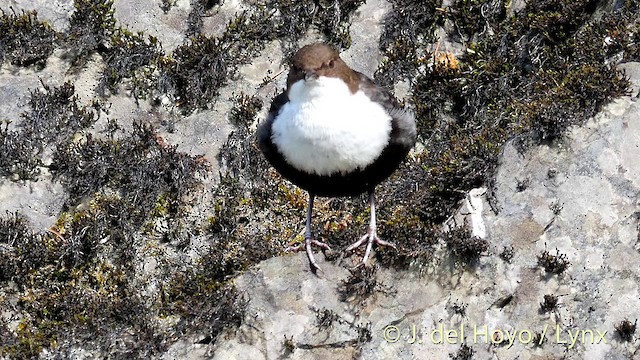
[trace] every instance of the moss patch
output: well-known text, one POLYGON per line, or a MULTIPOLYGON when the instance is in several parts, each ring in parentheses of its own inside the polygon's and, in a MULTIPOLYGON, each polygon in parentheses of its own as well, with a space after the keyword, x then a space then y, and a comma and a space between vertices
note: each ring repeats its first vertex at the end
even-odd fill
POLYGON ((351 40, 349 32, 349 19, 356 9, 366 1, 360 0, 339 0, 330 2, 324 1, 316 1, 274 0, 266 1, 266 7, 274 10, 274 29, 278 38, 290 41, 287 54, 297 50, 297 42, 309 30, 313 28, 323 34, 327 42, 340 49, 345 49, 351 46, 351 40))
MULTIPOLYGON (((218 0, 190 0, 191 9, 187 19, 187 28, 186 35, 190 37, 193 36, 201 34, 201 29, 203 25, 203 18, 207 12, 215 5, 219 5, 222 1, 218 0)), ((162 5, 164 10, 170 5, 165 0, 162 5)))
POLYGON ((38 68, 44 68, 47 59, 53 52, 57 35, 47 22, 39 21, 36 10, 18 14, 11 8, 12 13, 8 14, 0 8, 0 66, 5 60, 16 66, 27 66, 34 65, 38 68))
MULTIPOLYGON (((632 37, 637 32, 636 5, 628 1, 619 9, 595 18, 596 3, 592 1, 571 2, 551 0, 526 4, 522 10, 508 17, 501 2, 458 1, 450 8, 442 8, 439 2, 423 2, 419 4, 394 1, 380 43, 385 59, 376 73, 376 79, 389 86, 405 78, 413 91, 409 102, 416 110, 419 141, 427 145, 427 149, 409 161, 410 166, 401 168, 391 180, 392 186, 381 187, 382 207, 397 215, 399 208, 406 209, 404 218, 412 222, 405 227, 416 228, 416 218, 422 229, 431 229, 451 215, 464 195, 471 189, 491 182, 499 156, 506 141, 514 139, 521 150, 538 143, 560 141, 569 127, 583 123, 612 98, 626 93, 629 83, 610 61, 613 55, 633 56, 635 44, 620 39, 632 37), (434 35, 435 25, 452 22, 458 30, 448 35, 467 42, 467 54, 458 58, 439 48, 434 35), (388 195, 391 199, 407 199, 403 204, 385 203, 388 195), (406 180, 407 186, 396 185, 394 177, 406 180)), ((387 240, 406 239, 405 235, 396 230, 386 235, 387 240)), ((417 243, 433 244, 433 235, 426 232, 417 243)), ((410 252, 400 251, 398 256, 407 256, 410 252)))
MULTIPOLYGON (((18 301, 13 305, 4 301, 3 307, 18 315, 21 319, 15 332, 8 336, 0 347, 0 354, 9 358, 30 358, 38 355, 43 348, 55 349, 63 342, 74 341, 105 350, 110 336, 116 334, 125 338, 135 332, 141 341, 129 342, 124 351, 132 355, 147 356, 160 348, 160 344, 149 340, 155 336, 152 330, 151 319, 138 294, 130 290, 135 287, 130 276, 131 258, 104 258, 105 250, 116 243, 132 253, 131 243, 122 242, 112 234, 115 230, 110 229, 110 243, 99 244, 102 234, 95 233, 96 229, 105 228, 114 217, 114 206, 113 200, 106 199, 102 202, 97 202, 88 210, 69 217, 65 227, 59 226, 45 233, 25 231, 20 217, 13 215, 1 219, 2 235, 11 234, 9 238, 4 236, 0 241, 3 245, 3 265, 10 264, 10 280, 17 285, 11 296, 18 301)), ((123 228, 122 236, 131 238, 132 234, 126 233, 123 228)))
POLYGON ((65 42, 67 47, 71 52, 75 62, 81 65, 87 60, 89 55, 95 51, 102 51, 106 49, 112 36, 116 33, 116 20, 114 15, 113 0, 74 0, 74 11, 70 19, 70 25, 69 29, 65 35, 65 42))
POLYGON ((164 58, 161 64, 160 90, 171 95, 180 106, 188 112, 198 109, 208 108, 219 94, 219 91, 237 71, 239 66, 248 62, 262 50, 265 41, 272 39, 274 35, 270 28, 271 22, 271 14, 262 8, 255 11, 243 13, 228 23, 226 31, 219 37, 208 37, 199 35, 191 39, 189 43, 179 46, 170 58, 164 58))
POLYGON ((15 179, 24 180, 36 180, 40 172, 40 168, 43 164, 42 156, 45 149, 71 140, 74 135, 92 124, 97 119, 92 109, 79 105, 74 94, 74 86, 70 83, 66 83, 60 87, 51 87, 43 83, 44 91, 35 90, 31 91, 29 103, 31 110, 22 114, 22 119, 16 130, 9 130, 7 123, 0 131, 0 148, 5 156, 0 159, 0 175, 9 176, 15 179))
POLYGON ((106 66, 96 90, 101 95, 105 95, 108 91, 114 94, 118 93, 118 86, 125 78, 130 80, 130 84, 132 95, 137 101, 140 98, 145 98, 147 93, 152 86, 151 79, 153 79, 152 73, 162 53, 161 46, 157 39, 151 36, 146 39, 142 33, 133 34, 129 31, 122 29, 118 29, 112 36, 110 40, 110 45, 108 49, 104 50, 103 56, 106 66))

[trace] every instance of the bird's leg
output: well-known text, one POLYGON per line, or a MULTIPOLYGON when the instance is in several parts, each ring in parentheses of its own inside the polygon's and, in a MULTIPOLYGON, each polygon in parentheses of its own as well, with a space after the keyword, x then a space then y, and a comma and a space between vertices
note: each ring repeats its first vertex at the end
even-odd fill
POLYGON ((351 245, 346 249, 346 252, 350 252, 362 245, 366 242, 367 244, 364 257, 362 262, 366 263, 369 257, 372 248, 373 242, 379 246, 388 246, 396 249, 396 246, 392 243, 382 240, 377 236, 376 229, 376 223, 375 200, 374 192, 373 190, 369 193, 370 215, 370 223, 366 234, 361 237, 358 241, 351 245))
POLYGON ((330 247, 326 243, 313 239, 311 228, 311 222, 313 206, 315 195, 310 193, 309 196, 309 201, 306 221, 305 236, 305 240, 304 245, 301 244, 296 246, 287 248, 287 251, 300 251, 304 248, 310 263, 311 270, 315 273, 317 270, 321 270, 317 264, 314 257, 312 250, 313 245, 317 246, 324 250, 330 250, 330 247))

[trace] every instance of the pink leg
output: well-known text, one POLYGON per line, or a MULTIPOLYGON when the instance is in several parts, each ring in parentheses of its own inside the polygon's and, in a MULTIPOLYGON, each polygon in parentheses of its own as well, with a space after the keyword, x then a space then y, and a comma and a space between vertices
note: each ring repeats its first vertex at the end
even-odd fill
POLYGON ((376 220, 375 203, 374 190, 369 193, 370 212, 371 214, 369 227, 368 228, 366 234, 361 237, 358 241, 351 245, 346 249, 346 252, 350 252, 362 245, 366 242, 367 245, 366 248, 362 263, 366 264, 370 254, 372 247, 374 243, 380 246, 388 246, 396 249, 396 246, 392 243, 382 240, 377 236, 376 231, 376 220))
POLYGON ((311 231, 311 224, 312 212, 315 195, 310 193, 309 196, 309 202, 306 223, 305 236, 305 240, 304 244, 302 244, 287 248, 286 251, 292 251, 296 252, 305 249, 307 256, 309 260, 311 270, 315 273, 318 270, 322 271, 317 264, 314 257, 312 250, 313 245, 317 246, 324 250, 330 250, 330 247, 326 243, 313 239, 311 231))

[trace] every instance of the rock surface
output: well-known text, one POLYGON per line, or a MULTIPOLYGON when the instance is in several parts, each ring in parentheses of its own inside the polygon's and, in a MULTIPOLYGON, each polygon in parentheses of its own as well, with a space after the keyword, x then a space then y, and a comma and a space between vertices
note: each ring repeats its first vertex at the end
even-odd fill
MULTIPOLYGON (((183 330, 163 334, 162 349, 152 354, 155 359, 450 359, 541 359, 562 356, 571 359, 626 359, 639 357, 637 336, 627 343, 615 330, 625 318, 633 323, 640 315, 640 239, 638 233, 640 217, 640 63, 621 64, 632 84, 632 94, 614 100, 583 126, 572 128, 564 139, 531 148, 522 153, 510 142, 503 151, 493 187, 473 189, 443 228, 465 225, 489 242, 489 250, 473 265, 459 265, 440 243, 430 264, 414 263, 405 270, 384 269, 371 260, 372 277, 357 278, 358 254, 334 263, 317 254, 323 273, 311 274, 304 253, 268 258, 234 279, 223 279, 235 285, 247 307, 239 328, 226 328, 216 341, 207 340, 208 329, 183 330), (546 272, 544 266, 567 269, 546 272)), ((163 142, 192 157, 202 156, 210 166, 203 182, 206 188, 189 215, 203 222, 211 221, 215 206, 211 188, 219 183, 217 173, 226 169, 217 161, 220 150, 235 130, 228 118, 236 97, 242 93, 255 95, 266 104, 285 86, 284 74, 265 84, 263 79, 285 70, 281 42, 273 40, 223 88, 213 106, 182 117, 172 104, 153 108, 148 102, 137 103, 126 91, 103 98, 107 108, 89 132, 97 138, 104 138, 109 121, 117 121, 121 137, 140 119, 155 125, 163 142)), ((95 89, 105 63, 101 56, 94 54, 80 70, 71 66, 60 51, 53 52, 44 69, 18 68, 5 63, 0 68, 0 120, 12 120, 9 129, 15 129, 27 107, 30 91, 42 88, 41 79, 53 87, 71 81, 81 103, 88 106, 96 96, 95 89)), ((142 290, 141 301, 148 309, 164 301, 164 279, 184 268, 187 261, 197 262, 208 240, 194 229, 188 249, 136 237, 135 274, 142 290)), ((20 211, 35 231, 51 230, 64 212, 69 195, 44 167, 37 181, 0 180, 0 213, 20 211)), ((180 0, 165 14, 155 2, 114 0, 114 13, 119 25, 157 37, 169 54, 184 42, 191 2, 180 0)), ((378 45, 383 19, 393 6, 384 0, 368 0, 353 15, 350 33, 354 45, 343 53, 344 60, 366 74, 374 74, 383 58, 378 45)), ((39 18, 48 20, 57 31, 67 30, 74 1, 3 1, 0 8, 37 9, 39 18)), ((11 303, 6 309, 0 308, 0 341, 5 327, 12 337, 19 332, 22 319, 13 309, 30 296, 11 293, 17 285, 0 277, 0 304, 11 303)), ((224 1, 214 15, 203 19, 203 34, 221 34, 230 18, 244 8, 241 1, 224 1)), ((40 352, 40 358, 102 358, 119 355, 117 348, 106 354, 76 345, 58 354, 55 341, 40 352)), ((163 313, 152 320, 156 330, 180 321, 163 313)), ((114 332, 114 346, 128 347, 127 331, 114 332)), ((443 40, 442 48, 462 54, 464 45, 443 40)), ((301 45, 322 37, 310 30, 301 45)), ((516 1, 509 12, 524 8, 524 2, 516 1)), ((396 93, 402 96, 402 84, 396 84, 396 93)), ((268 104, 258 114, 263 119, 268 104)))

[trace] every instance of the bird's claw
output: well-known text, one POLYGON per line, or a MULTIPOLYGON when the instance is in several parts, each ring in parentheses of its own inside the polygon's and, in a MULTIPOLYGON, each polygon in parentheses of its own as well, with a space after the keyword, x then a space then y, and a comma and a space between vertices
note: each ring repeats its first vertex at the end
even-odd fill
POLYGON ((366 234, 364 235, 357 241, 348 247, 345 251, 347 253, 352 251, 366 243, 366 247, 365 254, 362 261, 362 264, 366 264, 370 255, 371 250, 374 243, 380 246, 385 246, 390 247, 397 250, 396 246, 392 243, 381 239, 377 236, 375 228, 369 228, 366 234))
POLYGON ((331 249, 327 244, 321 241, 316 240, 310 237, 305 238, 305 242, 294 246, 290 246, 284 251, 291 252, 296 252, 300 251, 305 250, 310 263, 311 269, 314 273, 319 270, 322 271, 316 262, 312 250, 312 246, 316 246, 323 250, 323 251, 328 250, 330 251, 331 249))

